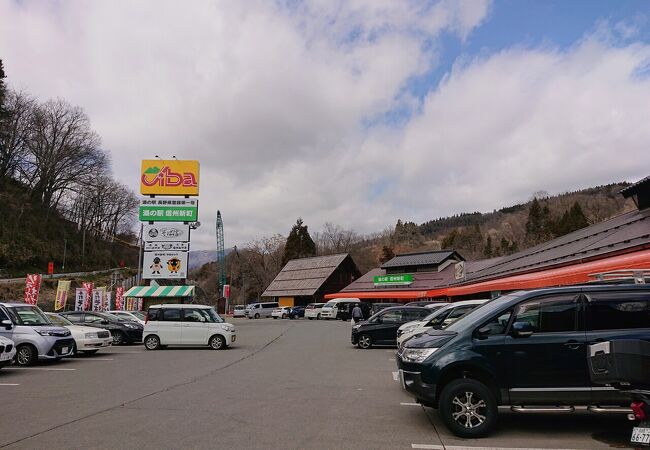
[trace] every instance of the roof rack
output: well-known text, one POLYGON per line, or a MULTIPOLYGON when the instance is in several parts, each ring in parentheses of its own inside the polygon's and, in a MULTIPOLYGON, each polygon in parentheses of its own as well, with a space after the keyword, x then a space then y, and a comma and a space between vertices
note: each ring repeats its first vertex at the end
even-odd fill
POLYGON ((591 282, 632 282, 635 284, 646 284, 646 282, 650 283, 650 269, 620 269, 607 272, 588 274, 589 277, 596 278, 591 282))

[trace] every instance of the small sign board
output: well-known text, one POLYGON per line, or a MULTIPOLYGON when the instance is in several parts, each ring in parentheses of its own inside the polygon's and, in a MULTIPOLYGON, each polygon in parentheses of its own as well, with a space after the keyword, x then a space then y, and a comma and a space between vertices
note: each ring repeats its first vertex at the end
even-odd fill
POLYGON ((156 223, 152 224, 145 224, 143 230, 143 237, 145 242, 188 242, 190 239, 190 229, 188 224, 176 223, 156 223))
POLYGON ((140 201, 139 216, 139 221, 162 222, 196 222, 198 219, 198 199, 192 199, 158 198, 147 198, 140 201))
POLYGON ((187 269, 188 253, 180 251, 152 251, 148 252, 144 252, 143 265, 143 279, 180 279, 187 278, 187 269))
POLYGON ((465 262, 463 261, 459 261, 461 262, 456 263, 454 269, 455 267, 455 279, 457 280, 461 280, 465 279, 465 262))
POLYGON ((374 276, 374 286, 397 285, 409 285, 413 283, 413 274, 393 274, 391 275, 374 276))
POLYGON ((157 241, 153 242, 145 242, 144 251, 182 251, 184 252, 189 251, 189 242, 160 242, 157 241))

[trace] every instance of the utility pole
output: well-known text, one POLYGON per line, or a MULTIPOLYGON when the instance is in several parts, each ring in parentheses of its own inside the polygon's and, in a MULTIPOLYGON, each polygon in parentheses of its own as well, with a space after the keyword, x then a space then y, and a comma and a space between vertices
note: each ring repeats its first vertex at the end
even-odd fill
POLYGON ((67 240, 68 239, 64 238, 64 248, 63 257, 62 268, 62 272, 66 271, 65 270, 66 251, 67 249, 67 240))
POLYGON ((143 230, 143 225, 141 222, 141 226, 138 241, 139 248, 138 261, 138 268, 136 282, 139 286, 141 280, 142 260, 142 252, 143 230))
MULTIPOLYGON (((223 289, 226 282, 225 246, 224 241, 224 236, 223 223, 220 211, 218 209, 216 217, 216 239, 217 261, 216 263, 217 267, 217 291, 219 296, 223 296, 223 289)), ((228 300, 226 299, 225 311, 228 312, 228 300)))

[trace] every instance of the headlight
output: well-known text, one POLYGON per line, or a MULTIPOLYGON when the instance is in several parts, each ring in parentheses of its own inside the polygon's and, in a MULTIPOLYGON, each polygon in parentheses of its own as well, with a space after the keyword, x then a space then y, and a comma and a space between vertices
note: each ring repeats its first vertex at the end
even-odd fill
POLYGON ((360 329, 361 326, 359 325, 355 325, 352 327, 355 331, 356 330, 360 329))
POLYGON ((36 330, 39 335, 44 336, 52 336, 63 337, 68 336, 71 334, 69 330, 62 331, 54 330, 36 330))
POLYGON ((98 333, 96 332, 92 332, 88 333, 85 333, 85 338, 88 339, 94 339, 98 338, 98 333))
POLYGON ((406 348, 402 353, 401 357, 404 362, 413 363, 421 363, 425 361, 431 355, 439 349, 437 348, 406 348))
POLYGON ((222 325, 222 326, 224 330, 229 332, 233 332, 235 331, 235 327, 230 325, 222 325))
POLYGON ((135 324, 127 323, 123 324, 128 328, 135 329, 139 328, 139 326, 135 324))

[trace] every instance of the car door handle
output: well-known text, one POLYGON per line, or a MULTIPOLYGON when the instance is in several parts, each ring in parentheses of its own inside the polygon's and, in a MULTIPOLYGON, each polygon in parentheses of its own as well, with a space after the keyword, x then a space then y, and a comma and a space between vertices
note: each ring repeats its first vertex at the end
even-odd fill
POLYGON ((577 341, 569 341, 563 344, 566 348, 567 347, 572 350, 577 350, 575 349, 581 348, 579 347, 585 344, 577 341))

